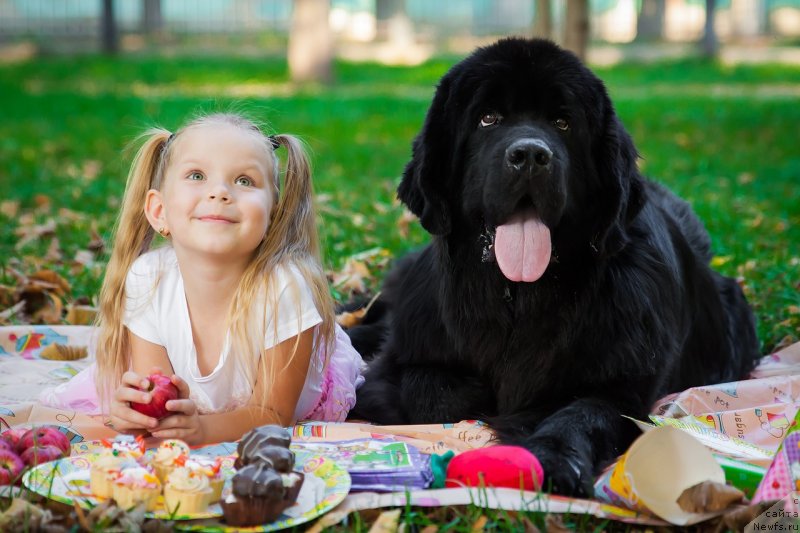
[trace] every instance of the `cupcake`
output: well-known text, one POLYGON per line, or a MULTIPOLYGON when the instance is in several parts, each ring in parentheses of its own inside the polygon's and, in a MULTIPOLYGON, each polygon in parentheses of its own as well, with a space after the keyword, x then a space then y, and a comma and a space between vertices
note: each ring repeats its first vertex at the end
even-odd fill
POLYGON ((170 472, 179 466, 183 466, 188 458, 190 453, 190 448, 185 442, 177 439, 169 439, 162 442, 158 448, 151 462, 157 476, 163 484, 170 472))
POLYGON ((288 473, 293 470, 295 462, 295 454, 287 448, 266 444, 256 450, 238 458, 239 462, 239 466, 245 466, 249 464, 267 463, 280 473, 288 473))
POLYGON ((210 499, 211 503, 218 501, 221 497, 222 492, 225 482, 225 478, 221 470, 222 462, 222 457, 213 458, 205 455, 192 455, 186 462, 186 466, 192 470, 203 474, 208 478, 212 493, 210 499))
POLYGON ((211 500, 212 492, 208 477, 202 472, 185 466, 173 469, 167 477, 163 488, 164 500, 164 505, 168 513, 175 513, 179 515, 201 513, 206 511, 211 500))
MULTIPOLYGON (((226 524, 235 527, 246 527, 270 523, 280 516, 282 512, 295 502, 287 499, 287 489, 284 482, 283 476, 270 466, 265 464, 253 463, 240 469, 233 478, 231 493, 220 503, 226 524)), ((302 485, 302 474, 297 473, 300 479, 302 485)))
POLYGON ((142 447, 139 443, 135 445, 116 440, 114 441, 102 441, 105 448, 93 461, 90 468, 90 489, 93 495, 102 498, 108 498, 112 497, 113 482, 123 468, 138 466, 143 453, 142 447))
POLYGON ((113 482, 112 495, 118 506, 123 509, 128 509, 145 502, 146 511, 155 511, 161 491, 161 483, 151 468, 139 466, 122 469, 113 482))
POLYGON ((266 445, 270 445, 288 449, 291 443, 291 436, 287 429, 277 425, 265 425, 256 428, 250 431, 242 438, 237 447, 238 457, 235 466, 238 467, 251 463, 250 456, 266 445))

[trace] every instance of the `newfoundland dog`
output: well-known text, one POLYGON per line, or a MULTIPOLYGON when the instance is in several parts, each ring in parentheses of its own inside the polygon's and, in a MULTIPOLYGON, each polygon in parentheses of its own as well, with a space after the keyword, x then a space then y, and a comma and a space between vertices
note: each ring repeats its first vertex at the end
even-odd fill
POLYGON ((618 119, 603 83, 572 54, 542 40, 506 39, 480 49, 450 69, 439 84, 398 189, 398 195, 432 236, 429 246, 400 260, 388 275, 378 303, 350 333, 356 347, 371 360, 351 416, 385 424, 453 422, 464 419, 484 419, 504 443, 524 446, 537 456, 545 470, 545 487, 562 494, 589 495, 596 471, 624 451, 639 432, 625 416, 644 420, 653 402, 664 394, 693 386, 744 378, 759 354, 753 315, 736 281, 710 270, 710 237, 688 204, 638 173, 636 147, 618 119))

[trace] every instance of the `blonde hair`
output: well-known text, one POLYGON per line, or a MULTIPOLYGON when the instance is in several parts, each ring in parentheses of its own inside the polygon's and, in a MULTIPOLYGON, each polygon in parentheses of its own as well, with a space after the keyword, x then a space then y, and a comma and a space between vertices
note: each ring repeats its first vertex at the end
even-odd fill
MULTIPOLYGON (((113 246, 100 294, 98 326, 97 365, 98 369, 97 382, 98 393, 104 408, 131 362, 129 333, 123 322, 126 305, 125 283, 129 271, 135 260, 150 249, 156 233, 145 216, 144 209, 147 190, 161 189, 176 139, 192 127, 210 124, 228 124, 253 133, 263 140, 266 154, 273 161, 276 202, 268 229, 241 278, 230 305, 226 322, 231 339, 230 354, 239 361, 251 384, 255 385, 256 379, 263 379, 265 384, 272 383, 279 372, 264 345, 268 312, 261 321, 255 307, 262 295, 271 294, 272 325, 276 328, 278 323, 274 275, 279 268, 295 269, 309 287, 315 305, 322 318, 314 343, 314 350, 322 349, 327 359, 334 337, 334 316, 333 305, 321 261, 309 161, 301 141, 290 135, 265 136, 257 124, 238 114, 216 113, 195 119, 174 133, 158 128, 150 129, 141 136, 145 139, 135 156, 128 176, 121 209, 113 234, 113 246), (281 191, 279 161, 273 151, 282 145, 289 153, 281 191), (260 375, 256 376, 258 361, 262 362, 260 375), (254 353, 261 354, 258 358, 245 356, 254 353)), ((263 407, 271 388, 265 385, 263 398, 258 399, 263 407)), ((295 343, 292 359, 298 347, 295 343)), ((296 294, 300 287, 292 287, 296 294)))

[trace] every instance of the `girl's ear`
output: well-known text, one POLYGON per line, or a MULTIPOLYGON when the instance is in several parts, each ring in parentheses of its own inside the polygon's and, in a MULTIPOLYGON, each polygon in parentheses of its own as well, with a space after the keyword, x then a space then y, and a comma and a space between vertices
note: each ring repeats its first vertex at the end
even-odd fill
POLYGON ((166 222, 162 193, 154 188, 147 191, 146 196, 144 209, 145 215, 152 228, 157 232, 164 234, 169 232, 166 222))

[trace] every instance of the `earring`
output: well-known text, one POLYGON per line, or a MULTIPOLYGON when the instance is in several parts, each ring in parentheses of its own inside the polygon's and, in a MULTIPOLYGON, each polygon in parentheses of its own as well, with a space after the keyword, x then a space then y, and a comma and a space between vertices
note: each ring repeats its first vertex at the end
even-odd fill
POLYGON ((169 230, 168 230, 162 226, 156 231, 163 237, 167 237, 169 234, 169 230))

